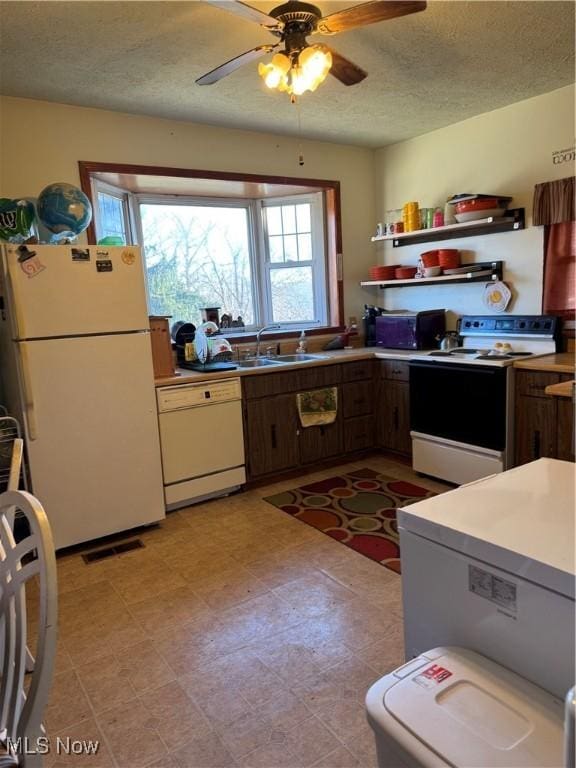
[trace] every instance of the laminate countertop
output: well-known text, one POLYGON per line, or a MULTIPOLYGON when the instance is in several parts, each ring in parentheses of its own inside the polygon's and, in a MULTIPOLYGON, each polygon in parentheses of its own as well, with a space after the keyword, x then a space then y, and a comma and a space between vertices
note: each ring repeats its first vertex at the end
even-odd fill
POLYGON ((519 369, 537 371, 544 371, 562 373, 574 373, 575 367, 575 354, 571 352, 558 353, 530 359, 519 360, 514 363, 514 367, 519 369))
POLYGON ((360 361, 374 358, 379 359, 408 360, 417 356, 426 356, 430 350, 421 350, 423 351, 374 348, 355 348, 338 350, 314 352, 308 353, 317 357, 307 362, 289 363, 251 368, 238 368, 233 370, 207 373, 198 372, 184 369, 177 369, 175 376, 155 378, 155 387, 161 387, 215 380, 296 370, 305 367, 333 365, 338 363, 360 361))
POLYGON ((550 385, 545 388, 545 394, 552 395, 558 397, 572 398, 574 395, 574 389, 576 382, 573 380, 569 381, 566 381, 555 384, 550 385))

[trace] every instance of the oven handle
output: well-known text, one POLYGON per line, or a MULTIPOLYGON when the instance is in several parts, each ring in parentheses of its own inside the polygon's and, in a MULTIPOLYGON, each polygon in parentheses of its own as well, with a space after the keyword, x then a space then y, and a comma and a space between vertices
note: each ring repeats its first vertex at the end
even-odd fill
POLYGON ((432 361, 410 361, 409 366, 410 370, 418 368, 422 370, 435 371, 464 371, 470 373, 473 369, 475 374, 487 376, 497 375, 501 371, 507 369, 500 367, 492 367, 476 365, 458 364, 445 364, 432 361))

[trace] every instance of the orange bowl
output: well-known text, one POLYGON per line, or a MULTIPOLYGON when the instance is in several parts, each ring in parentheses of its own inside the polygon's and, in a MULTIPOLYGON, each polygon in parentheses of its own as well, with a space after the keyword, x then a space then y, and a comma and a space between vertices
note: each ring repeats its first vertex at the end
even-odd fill
POLYGON ((498 208, 499 198, 483 198, 481 199, 474 199, 460 202, 455 204, 456 213, 464 213, 498 208))
POLYGON ((440 267, 447 268, 457 268, 460 264, 460 253, 458 249, 438 249, 438 263, 440 267))
POLYGON ((395 270, 395 279, 409 279, 414 278, 417 272, 417 267, 400 267, 395 270))
POLYGON ((437 249, 421 253, 420 257, 422 260, 424 267, 428 268, 431 267, 435 267, 439 265, 439 260, 438 255, 439 251, 437 249))

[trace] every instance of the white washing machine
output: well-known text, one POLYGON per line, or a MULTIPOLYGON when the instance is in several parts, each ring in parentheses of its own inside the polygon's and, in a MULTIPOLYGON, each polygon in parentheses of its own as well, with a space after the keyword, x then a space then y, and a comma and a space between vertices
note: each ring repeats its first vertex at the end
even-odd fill
POLYGON ((540 688, 478 654, 458 648, 435 648, 377 681, 368 691, 366 702, 368 721, 375 734, 379 768, 444 768, 456 766, 464 768, 559 768, 564 765, 563 703, 540 688))
POLYGON ((575 537, 574 464, 551 459, 540 460, 478 481, 399 510, 398 517, 401 550, 406 653, 407 660, 438 646, 458 646, 476 651, 513 671, 562 700, 575 682, 575 537))

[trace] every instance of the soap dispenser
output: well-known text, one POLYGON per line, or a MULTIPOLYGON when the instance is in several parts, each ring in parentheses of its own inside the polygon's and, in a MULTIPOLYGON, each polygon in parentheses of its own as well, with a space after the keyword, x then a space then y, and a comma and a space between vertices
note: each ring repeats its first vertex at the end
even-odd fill
POLYGON ((306 353, 307 349, 307 341, 305 336, 305 332, 306 331, 302 330, 299 338, 299 342, 296 351, 297 354, 301 354, 306 353))

